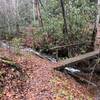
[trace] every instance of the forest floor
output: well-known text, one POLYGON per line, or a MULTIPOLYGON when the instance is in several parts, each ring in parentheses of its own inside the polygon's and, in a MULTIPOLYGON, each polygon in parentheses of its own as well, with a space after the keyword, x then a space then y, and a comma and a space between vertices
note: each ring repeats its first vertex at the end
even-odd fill
POLYGON ((2 80, 3 88, 3 89, 0 95, 1 96, 1 100, 94 100, 90 94, 88 90, 85 86, 82 86, 74 80, 71 76, 67 75, 66 76, 60 72, 54 70, 54 66, 56 66, 60 63, 54 63, 49 61, 45 59, 39 58, 38 56, 27 53, 28 54, 24 53, 21 55, 16 55, 8 50, 0 48, 0 56, 5 57, 11 59, 20 65, 24 74, 21 73, 12 69, 12 68, 5 66, 2 65, 4 64, 0 64, 1 70, 0 68, 0 72, 6 73, 5 74, 3 80, 0 79, 0 83, 2 80))

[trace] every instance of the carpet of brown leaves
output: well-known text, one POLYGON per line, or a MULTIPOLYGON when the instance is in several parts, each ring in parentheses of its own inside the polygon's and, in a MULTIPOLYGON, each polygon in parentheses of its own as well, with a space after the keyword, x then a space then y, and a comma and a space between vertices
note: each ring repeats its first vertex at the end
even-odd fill
MULTIPOLYGON (((74 81, 70 76, 66 76, 59 72, 53 70, 53 66, 59 65, 56 63, 52 63, 44 59, 42 59, 36 56, 37 55, 27 54, 21 55, 19 56, 12 53, 8 50, 0 49, 0 56, 5 56, 8 58, 13 60, 22 66, 22 69, 24 74, 20 73, 19 72, 14 70, 11 68, 5 66, 3 69, 5 71, 6 75, 3 82, 4 82, 4 85, 3 94, 1 98, 1 100, 95 100, 91 98, 90 97, 88 91, 83 87, 79 84, 74 81)), ((0 65, 1 69, 3 68, 0 65)))

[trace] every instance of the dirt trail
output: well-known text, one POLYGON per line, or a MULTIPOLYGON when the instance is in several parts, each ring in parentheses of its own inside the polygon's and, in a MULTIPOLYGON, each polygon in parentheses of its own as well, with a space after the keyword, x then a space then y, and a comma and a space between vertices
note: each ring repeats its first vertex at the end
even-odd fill
MULTIPOLYGON (((80 100, 80 99, 84 100, 88 100, 90 97, 88 92, 85 88, 81 86, 73 80, 70 76, 66 76, 66 77, 60 73, 53 70, 53 66, 57 66, 59 64, 55 63, 52 63, 46 60, 40 58, 34 55, 27 54, 27 55, 16 56, 15 54, 9 53, 9 51, 8 50, 0 49, 0 55, 8 57, 12 59, 21 65, 23 70, 27 75, 28 77, 24 78, 26 79, 24 80, 19 81, 19 79, 13 79, 9 81, 11 82, 7 82, 7 86, 5 86, 4 93, 4 94, 1 100, 80 100), (74 99, 69 99, 69 98, 73 98, 74 99), (17 80, 17 84, 16 82, 17 80)), ((21 77, 21 76, 22 75, 18 76, 21 77)))

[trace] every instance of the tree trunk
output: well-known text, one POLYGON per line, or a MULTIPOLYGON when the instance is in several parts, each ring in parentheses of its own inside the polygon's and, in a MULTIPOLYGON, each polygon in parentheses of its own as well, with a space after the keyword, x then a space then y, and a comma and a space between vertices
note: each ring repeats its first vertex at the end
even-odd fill
POLYGON ((97 31, 96 22, 94 28, 93 32, 91 42, 92 40, 91 46, 91 50, 94 50, 95 48, 95 44, 97 31))
POLYGON ((43 27, 43 23, 41 13, 40 9, 39 0, 35 0, 36 13, 36 16, 39 22, 39 25, 43 27))
POLYGON ((60 0, 62 11, 63 18, 64 22, 63 28, 64 40, 65 42, 68 36, 67 32, 68 33, 66 18, 64 5, 64 1, 62 0, 60 0))

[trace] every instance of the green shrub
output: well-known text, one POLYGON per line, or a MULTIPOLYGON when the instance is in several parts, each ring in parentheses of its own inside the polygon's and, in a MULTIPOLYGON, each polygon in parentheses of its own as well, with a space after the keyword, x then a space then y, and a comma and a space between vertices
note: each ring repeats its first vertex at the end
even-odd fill
POLYGON ((22 41, 22 39, 20 38, 13 38, 11 42, 11 44, 14 48, 14 50, 16 54, 20 54, 20 48, 22 41))
MULTIPOLYGON (((91 35, 93 31, 93 26, 91 29, 91 24, 92 26, 96 19, 96 14, 97 10, 96 8, 96 4, 90 2, 90 0, 66 0, 64 1, 65 7, 67 24, 68 32, 67 34, 69 35, 66 36, 68 40, 72 41, 70 42, 89 40, 87 39, 91 39, 91 35)), ((58 0, 50 0, 48 4, 48 5, 45 6, 45 11, 43 11, 42 16, 43 14, 44 27, 44 31, 50 34, 51 34, 56 37, 57 36, 59 41, 59 39, 63 41, 64 37, 63 36, 63 20, 61 8, 60 1, 58 0)))

